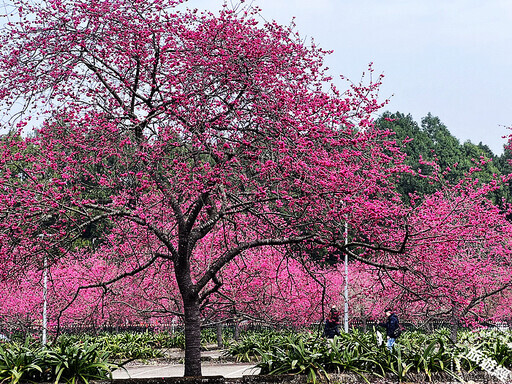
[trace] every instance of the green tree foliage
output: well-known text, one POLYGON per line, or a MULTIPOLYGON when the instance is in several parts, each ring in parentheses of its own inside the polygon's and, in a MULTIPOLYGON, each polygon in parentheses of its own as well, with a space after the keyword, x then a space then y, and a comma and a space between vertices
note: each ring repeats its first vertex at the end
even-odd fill
MULTIPOLYGON (((503 175, 512 175, 512 148, 508 147, 509 146, 504 146, 504 150, 502 155, 496 160, 496 164, 499 169, 503 175)), ((506 201, 511 202, 512 198, 512 180, 509 179, 505 188, 504 197, 506 201)))
MULTIPOLYGON (((480 181, 486 183, 501 175, 509 174, 512 170, 507 161, 495 155, 489 147, 481 143, 476 145, 468 141, 461 144, 457 138, 453 136, 439 118, 429 113, 422 119, 419 125, 409 114, 385 112, 375 123, 377 127, 395 132, 397 143, 401 143, 407 156, 405 163, 411 167, 412 172, 404 176, 397 187, 404 198, 408 200, 411 194, 422 196, 439 189, 444 181, 448 181, 453 183, 468 175, 480 181)), ((495 202, 499 202, 511 195, 506 189, 494 193, 490 198, 495 202)))

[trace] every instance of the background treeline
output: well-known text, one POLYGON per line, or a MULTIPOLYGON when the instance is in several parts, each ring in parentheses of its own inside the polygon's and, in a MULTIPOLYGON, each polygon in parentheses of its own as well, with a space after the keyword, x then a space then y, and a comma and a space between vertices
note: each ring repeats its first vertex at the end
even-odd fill
MULTIPOLYGON (((504 151, 501 155, 494 154, 488 145, 481 143, 475 144, 469 141, 462 143, 454 136, 450 132, 438 117, 429 113, 421 119, 420 123, 416 122, 410 114, 406 115, 400 112, 392 113, 388 111, 381 115, 375 122, 375 126, 381 129, 388 129, 396 133, 395 137, 397 143, 403 146, 402 150, 407 154, 405 162, 414 170, 416 174, 407 174, 402 177, 398 187, 405 200, 408 200, 411 193, 415 193, 420 196, 439 190, 443 182, 455 182, 468 175, 471 169, 471 177, 475 178, 484 183, 489 182, 497 176, 506 175, 512 173, 512 168, 508 161, 512 158, 511 150, 504 147, 504 151), (427 176, 432 176, 437 171, 442 177, 436 180, 427 176), (436 163, 439 169, 435 170, 431 163, 436 163)), ((505 202, 512 202, 512 186, 510 181, 505 187, 489 196, 499 206, 505 202)))

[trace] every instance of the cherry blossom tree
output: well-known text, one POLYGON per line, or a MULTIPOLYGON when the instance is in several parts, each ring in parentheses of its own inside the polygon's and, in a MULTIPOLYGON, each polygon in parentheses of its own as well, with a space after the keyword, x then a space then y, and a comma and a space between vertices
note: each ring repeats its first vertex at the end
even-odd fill
MULTIPOLYGON (((363 306, 369 315, 374 318, 382 316, 382 309, 391 306, 396 308, 405 319, 420 323, 426 320, 444 320, 453 324, 452 338, 456 339, 456 327, 459 322, 473 323, 488 319, 500 319, 504 314, 496 310, 496 300, 500 301, 500 297, 508 297, 512 291, 511 273, 512 269, 512 226, 507 217, 509 211, 500 209, 488 199, 500 185, 497 180, 489 185, 480 185, 477 179, 468 176, 453 185, 448 184, 441 190, 420 200, 416 196, 408 218, 408 240, 400 254, 386 253, 372 253, 374 266, 396 266, 391 269, 384 267, 368 268, 368 260, 352 255, 361 261, 351 266, 354 278, 366 282, 358 285, 364 296, 363 306), (372 292, 361 288, 369 286, 372 292), (495 312, 489 312, 489 307, 494 308, 495 312)), ((353 241, 347 248, 355 246, 353 241)))
POLYGON ((65 259, 84 260, 84 254, 97 254, 107 261, 106 268, 119 274, 105 273, 103 281, 81 287, 106 287, 159 264, 163 282, 173 275, 180 293, 186 336, 185 376, 200 375, 200 305, 220 287, 219 273, 242 253, 260 247, 283 247, 290 244, 329 245, 343 240, 342 226, 349 214, 361 244, 378 244, 377 249, 400 248, 405 236, 404 218, 406 213, 393 186, 401 170, 403 157, 387 132, 375 129, 371 123, 373 113, 382 106, 376 99, 380 79, 367 85, 354 85, 343 94, 334 87, 321 61, 326 52, 312 44, 307 46, 293 28, 257 21, 257 9, 243 8, 238 11, 225 7, 216 15, 185 10, 177 0, 138 0, 48 1, 41 4, 16 0, 10 23, 0 36, 1 102, 5 110, 18 113, 8 124, 12 134, 4 140, 1 153, 2 175, 0 250, 5 275, 24 267, 51 265, 65 259), (197 257, 211 232, 218 234, 206 268, 200 269, 203 259, 197 257), (36 126, 33 136, 20 138, 23 130, 36 126), (94 241, 84 235, 92 231, 97 235, 94 241))
MULTIPOLYGON (((262 303, 272 294, 270 305, 279 301, 278 290, 305 312, 318 311, 310 298, 317 298, 327 283, 318 276, 323 270, 311 267, 306 255, 345 252, 354 260, 377 270, 410 296, 457 299, 450 290, 461 281, 461 273, 477 261, 473 276, 501 276, 495 260, 510 261, 510 237, 504 216, 484 196, 495 184, 478 188, 463 184, 446 188, 410 206, 405 204, 395 189, 400 175, 412 171, 403 164, 404 156, 390 131, 375 128, 371 119, 383 104, 376 101, 380 79, 363 84, 353 84, 343 93, 335 87, 322 62, 325 52, 313 43, 306 45, 293 28, 258 21, 257 8, 222 9, 217 15, 186 10, 179 0, 49 0, 41 4, 16 0, 10 23, 0 36, 0 104, 13 117, 6 123, 11 132, 2 142, 0 153, 2 188, 0 195, 0 254, 3 278, 49 268, 63 276, 77 276, 72 296, 59 287, 61 317, 85 316, 78 303, 97 302, 108 292, 110 301, 140 313, 145 300, 184 317, 186 343, 185 376, 200 376, 200 310, 215 303, 217 309, 234 302, 237 312, 258 313, 247 297, 239 297, 244 286, 262 303), (345 222, 350 226, 350 242, 344 236, 345 222), (127 298, 140 296, 135 305, 127 298), (297 292, 299 286, 311 288, 297 292)), ((489 295, 510 284, 504 278, 488 291, 489 295)), ((465 286, 456 296, 463 298, 465 286)), ((473 296, 484 298, 484 290, 473 296)))

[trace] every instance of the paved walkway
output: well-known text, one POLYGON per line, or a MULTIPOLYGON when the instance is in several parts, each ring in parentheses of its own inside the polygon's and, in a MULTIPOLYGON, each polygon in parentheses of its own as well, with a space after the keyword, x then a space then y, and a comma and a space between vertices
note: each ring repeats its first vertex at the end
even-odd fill
MULTIPOLYGON (((149 364, 147 365, 137 364, 129 365, 123 369, 118 369, 113 372, 113 379, 142 378, 181 377, 184 375, 184 366, 181 362, 184 357, 184 351, 176 349, 169 352, 170 361, 166 363, 149 364)), ((226 378, 237 378, 246 375, 255 375, 259 373, 259 369, 252 364, 228 362, 221 360, 223 355, 223 351, 217 349, 215 350, 203 351, 201 355, 203 360, 202 365, 202 376, 222 376, 226 378)))
MULTIPOLYGON (((113 372, 113 379, 142 378, 178 377, 182 377, 184 374, 184 364, 169 364, 167 365, 150 365, 127 367, 127 370, 121 369, 113 372)), ((222 376, 226 378, 237 378, 246 375, 253 375, 258 374, 259 369, 254 367, 254 365, 229 363, 202 363, 202 376, 222 376)))

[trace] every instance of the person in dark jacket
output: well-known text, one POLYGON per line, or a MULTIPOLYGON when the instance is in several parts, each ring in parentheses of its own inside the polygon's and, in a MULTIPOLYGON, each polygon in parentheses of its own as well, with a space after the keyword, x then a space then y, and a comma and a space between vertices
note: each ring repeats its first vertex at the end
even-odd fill
POLYGON ((398 317, 391 308, 385 309, 385 313, 387 317, 386 323, 378 324, 386 329, 387 343, 387 348, 391 351, 396 340, 396 333, 399 328, 399 322, 398 317))
POLYGON ((340 335, 339 328, 340 321, 339 314, 335 305, 333 305, 326 319, 325 323, 324 332, 324 336, 328 338, 334 338, 335 335, 340 335))

